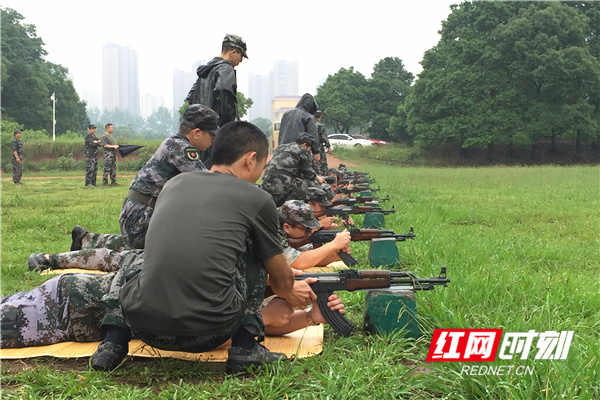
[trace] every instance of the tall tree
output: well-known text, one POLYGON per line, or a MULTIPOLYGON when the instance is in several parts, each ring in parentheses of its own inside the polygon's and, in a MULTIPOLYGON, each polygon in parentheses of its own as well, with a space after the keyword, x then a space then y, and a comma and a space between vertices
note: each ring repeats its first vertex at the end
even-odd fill
POLYGON ((351 127, 359 127, 363 129, 367 127, 370 120, 370 107, 368 107, 367 94, 367 80, 364 75, 350 67, 349 69, 341 68, 335 75, 329 75, 324 83, 317 89, 317 93, 315 99, 326 117, 325 122, 327 126, 332 126, 336 132, 342 132, 349 133, 351 127))
POLYGON ((471 146, 483 148, 487 146, 492 156, 494 143, 522 146, 533 146, 548 136, 554 144, 555 139, 568 131, 569 121, 588 112, 581 101, 589 96, 589 87, 598 88, 598 65, 584 41, 589 30, 588 20, 573 8, 563 3, 479 2, 465 2, 451 7, 453 11, 443 25, 440 42, 424 55, 423 70, 406 101, 407 124, 410 132, 422 143, 457 143, 463 148, 471 146))
POLYGON ((178 132, 178 123, 175 127, 173 116, 169 110, 165 107, 161 106, 146 119, 145 125, 145 129, 155 132, 162 135, 162 137, 166 137, 175 133, 178 132))
POLYGON ((366 93, 371 109, 371 123, 370 132, 373 137, 386 140, 390 140, 391 136, 388 131, 391 116, 394 116, 399 105, 403 102, 412 83, 414 78, 413 74, 405 70, 402 62, 399 58, 393 57, 386 57, 378 62, 374 67, 373 73, 368 81, 368 85, 366 93))
POLYGON ((238 114, 239 118, 241 118, 247 114, 248 110, 253 104, 253 100, 250 98, 246 98, 244 94, 238 90, 237 95, 237 104, 238 114))
POLYGON ((68 70, 62 66, 46 62, 43 57, 47 54, 43 47, 44 43, 41 38, 37 37, 35 25, 23 23, 24 17, 13 9, 7 8, 0 9, 1 18, 2 80, 2 91, 1 95, 3 118, 11 118, 29 129, 52 131, 52 105, 50 99, 51 94, 55 91, 58 100, 56 105, 57 131, 58 136, 68 130, 75 131, 84 131, 89 122, 85 109, 85 102, 81 102, 71 82, 67 77, 68 70))

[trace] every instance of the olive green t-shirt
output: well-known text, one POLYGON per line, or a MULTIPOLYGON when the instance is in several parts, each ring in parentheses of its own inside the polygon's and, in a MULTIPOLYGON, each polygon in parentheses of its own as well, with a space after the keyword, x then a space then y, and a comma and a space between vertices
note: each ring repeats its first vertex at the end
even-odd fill
POLYGON ((276 208, 271 196, 254 185, 230 174, 199 172, 187 172, 179 175, 168 181, 158 198, 146 237, 144 263, 141 272, 124 286, 120 295, 120 302, 127 322, 134 330, 159 335, 180 335, 189 336, 209 334, 230 326, 239 318, 246 295, 238 293, 233 280, 237 259, 246 249, 246 239, 250 237, 263 260, 282 253, 278 232, 278 222, 276 208))

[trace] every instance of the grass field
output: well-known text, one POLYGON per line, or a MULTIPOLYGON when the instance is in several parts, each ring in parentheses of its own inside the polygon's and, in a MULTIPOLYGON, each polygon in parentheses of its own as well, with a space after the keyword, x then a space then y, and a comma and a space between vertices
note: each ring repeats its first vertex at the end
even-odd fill
MULTIPOLYGON (((367 335, 361 332, 364 292, 340 293, 347 304, 348 317, 359 327, 351 338, 339 338, 327 326, 323 353, 317 357, 274 365, 242 378, 225 376, 222 366, 173 360, 131 360, 112 373, 89 372, 86 360, 59 360, 2 361, 2 398, 187 399, 314 399, 600 399, 600 318, 599 167, 582 167, 408 168, 360 161, 360 170, 369 171, 383 195, 388 194, 397 212, 386 217, 386 228, 403 234, 413 225, 417 239, 398 244, 402 266, 422 277, 437 276, 441 265, 447 265, 450 286, 416 294, 423 338, 415 341, 403 338, 401 334, 367 335), (534 360, 534 350, 527 360, 496 360, 492 366, 533 367, 533 374, 462 375, 462 367, 473 363, 425 363, 434 328, 495 328, 514 332, 575 331, 567 360, 534 360)), ((29 289, 48 278, 27 272, 27 255, 37 252, 59 252, 69 250, 71 229, 76 223, 96 232, 118 232, 118 215, 128 186, 84 189, 82 178, 55 179, 24 180, 22 187, 3 180, 1 196, 1 241, 2 295, 29 289)), ((353 254, 361 263, 361 268, 368 268, 368 244, 352 243, 353 254)))

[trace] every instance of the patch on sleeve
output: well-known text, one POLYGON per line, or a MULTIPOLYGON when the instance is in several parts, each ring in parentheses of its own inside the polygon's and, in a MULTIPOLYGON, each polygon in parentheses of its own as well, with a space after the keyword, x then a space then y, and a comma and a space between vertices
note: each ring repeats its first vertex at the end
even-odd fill
POLYGON ((200 158, 199 151, 196 147, 190 146, 189 146, 185 148, 185 157, 190 160, 193 161, 198 161, 200 158))

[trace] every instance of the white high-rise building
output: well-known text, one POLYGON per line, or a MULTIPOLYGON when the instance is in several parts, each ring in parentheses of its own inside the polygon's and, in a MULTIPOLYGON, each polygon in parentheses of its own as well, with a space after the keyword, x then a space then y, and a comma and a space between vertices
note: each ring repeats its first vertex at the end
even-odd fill
POLYGON ((136 116, 140 116, 140 99, 138 83, 138 62, 137 51, 133 50, 130 46, 124 47, 114 44, 108 44, 103 47, 103 108, 108 110, 117 109, 125 110, 136 116))

